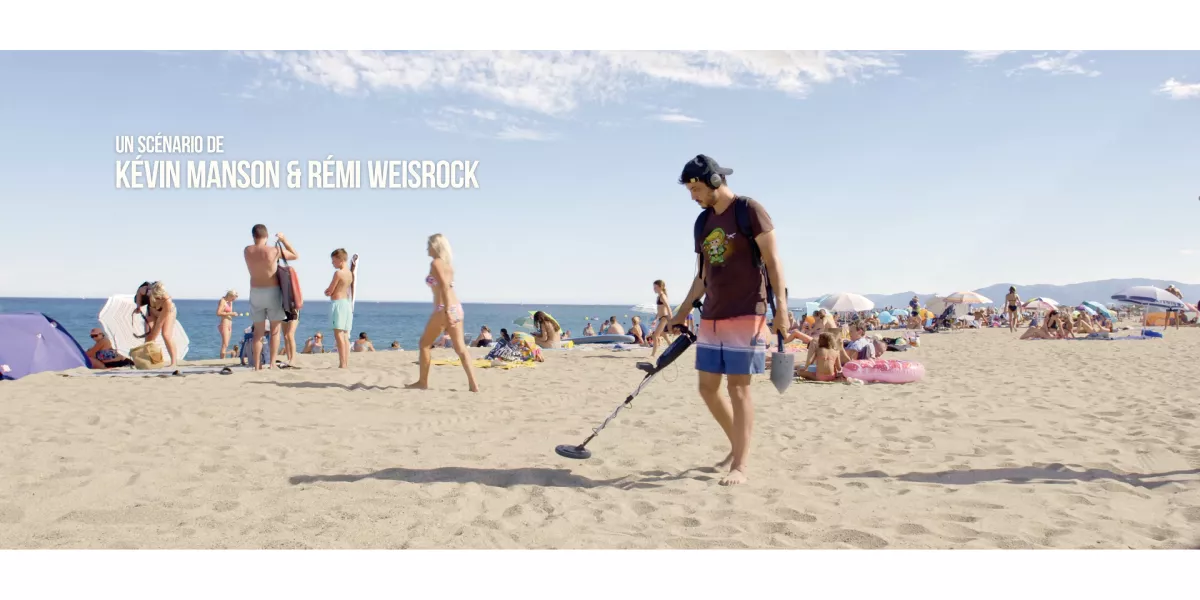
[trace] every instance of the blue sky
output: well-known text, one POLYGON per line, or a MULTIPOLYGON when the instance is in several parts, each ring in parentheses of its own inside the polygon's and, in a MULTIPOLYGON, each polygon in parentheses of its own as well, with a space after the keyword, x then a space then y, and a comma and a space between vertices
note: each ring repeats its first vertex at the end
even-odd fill
POLYGON ((426 301, 424 239, 433 232, 446 233, 454 248, 463 301, 618 303, 652 301, 651 282, 661 277, 680 296, 693 274, 691 227, 698 209, 675 179, 685 161, 702 152, 735 169, 730 187, 763 203, 776 223, 792 294, 946 292, 1008 281, 1029 284, 1140 276, 1200 282, 1200 182, 1196 135, 1200 128, 1200 52, 1180 52, 812 54, 750 53, 158 53, 6 52, 0 58, 6 93, 0 96, 0 203, 5 227, 0 246, 9 262, 0 273, 0 296, 99 296, 130 292, 144 279, 162 279, 177 298, 216 298, 226 289, 248 287, 240 251, 257 221, 288 235, 297 247, 306 295, 318 299, 332 272, 327 255, 338 246, 363 255, 362 299, 426 301), (227 159, 463 159, 479 161, 477 190, 114 190, 114 135, 224 135, 227 159))

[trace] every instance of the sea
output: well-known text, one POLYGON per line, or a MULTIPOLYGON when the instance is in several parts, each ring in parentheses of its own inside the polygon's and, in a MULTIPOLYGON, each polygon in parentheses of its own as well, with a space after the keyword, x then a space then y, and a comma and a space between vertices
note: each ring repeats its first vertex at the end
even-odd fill
MULTIPOLYGON (((575 337, 580 337, 589 321, 597 331, 604 321, 614 316, 628 329, 633 315, 632 306, 479 304, 464 303, 465 332, 469 339, 478 334, 482 326, 487 325, 497 338, 501 329, 529 331, 513 322, 538 310, 547 312, 575 337)), ((352 341, 365 331, 377 350, 387 349, 395 340, 406 350, 416 349, 433 308, 430 303, 357 301, 355 306, 351 336, 352 341)), ((91 329, 99 326, 98 315, 107 299, 0 298, 0 313, 40 312, 59 322, 85 350, 93 345, 88 335, 91 329)), ((178 319, 189 337, 190 345, 185 360, 219 359, 220 335, 218 329, 217 300, 177 300, 178 319)), ((324 334, 326 349, 333 348, 333 337, 329 322, 330 304, 326 301, 307 301, 301 313, 296 337, 298 346, 319 330, 324 334)), ((252 325, 249 316, 235 317, 230 348, 242 340, 244 330, 252 325)), ((250 311, 248 299, 234 302, 234 311, 244 315, 250 311)), ((639 315, 648 323, 653 315, 639 315)))

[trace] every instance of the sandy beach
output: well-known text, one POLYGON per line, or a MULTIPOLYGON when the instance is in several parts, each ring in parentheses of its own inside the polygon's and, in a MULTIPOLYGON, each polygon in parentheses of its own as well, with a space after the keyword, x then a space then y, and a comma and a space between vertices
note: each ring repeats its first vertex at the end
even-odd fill
POLYGON ((416 376, 415 352, 353 354, 349 371, 336 370, 336 355, 302 356, 299 370, 162 378, 67 377, 45 373, 0 385, 0 547, 13 548, 1178 548, 1200 546, 1200 372, 1194 368, 1200 329, 1168 330, 1165 339, 1130 341, 1019 341, 1006 329, 925 334, 920 348, 890 357, 920 361, 928 368, 924 382, 907 385, 795 384, 781 397, 764 376, 755 380, 756 432, 748 485, 721 488, 711 467, 729 448, 697 394, 691 352, 667 370, 591 444, 593 459, 575 462, 555 455, 554 445, 579 442, 636 386, 647 351, 614 352, 607 350, 556 352, 534 368, 478 370, 482 395, 469 394, 459 366, 435 366, 429 392, 403 390, 416 376))

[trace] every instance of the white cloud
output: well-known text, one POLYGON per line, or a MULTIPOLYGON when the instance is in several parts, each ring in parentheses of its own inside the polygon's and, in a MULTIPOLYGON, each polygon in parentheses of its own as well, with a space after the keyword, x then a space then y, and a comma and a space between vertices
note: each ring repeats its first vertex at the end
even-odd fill
POLYGON ((1191 255, 1195 252, 1191 249, 1182 249, 1181 251, 1180 249, 1180 254, 1185 255, 1191 255))
POLYGON ((971 63, 980 64, 991 62, 1003 55, 1012 53, 1014 51, 1004 50, 976 50, 966 52, 966 60, 971 63))
POLYGON ((1173 78, 1169 78, 1157 91, 1158 93, 1165 94, 1176 100, 1196 98, 1200 98, 1200 83, 1186 84, 1173 78))
POLYGON ((1101 72, 1081 66, 1075 61, 1084 53, 1077 51, 1058 53, 1053 56, 1048 53, 1035 54, 1032 62, 1026 63, 1005 73, 1010 76, 1025 70, 1040 70, 1055 75, 1073 74, 1091 77, 1099 76, 1101 72))
POLYGON ((446 106, 435 112, 428 111, 424 123, 432 129, 445 133, 463 134, 473 137, 520 141, 546 141, 558 138, 556 134, 540 130, 537 120, 487 110, 469 109, 453 106, 446 106))
POLYGON ((504 140, 529 141, 548 141, 556 138, 555 134, 522 127, 514 125, 507 125, 495 135, 496 138, 504 140))
POLYGON ((654 118, 663 122, 681 124, 698 124, 703 123, 703 120, 682 114, 673 112, 656 115, 654 118))
POLYGON ((351 51, 347 52, 246 52, 241 54, 278 70, 275 76, 323 87, 347 95, 389 91, 419 93, 437 91, 464 92, 514 108, 555 116, 574 112, 582 103, 618 100, 635 88, 666 83, 712 88, 746 88, 775 90, 801 98, 815 85, 842 79, 851 81, 898 73, 892 54, 870 53, 775 51, 705 52, 403 52, 395 53, 351 51))

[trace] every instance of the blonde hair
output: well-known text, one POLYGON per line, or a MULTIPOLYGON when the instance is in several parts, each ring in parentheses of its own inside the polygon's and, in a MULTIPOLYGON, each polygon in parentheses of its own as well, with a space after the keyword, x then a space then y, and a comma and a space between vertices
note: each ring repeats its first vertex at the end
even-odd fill
POLYGON ((665 294, 667 293, 667 288, 665 282, 662 280, 657 280, 652 283, 660 288, 661 292, 665 294))
POLYGON ((449 243, 447 239, 443 234, 438 233, 428 237, 428 244, 436 257, 441 259, 448 264, 452 264, 452 251, 449 243))
POLYGON ((150 289, 147 296, 151 302, 164 299, 168 295, 162 283, 160 282, 155 282, 150 289))

